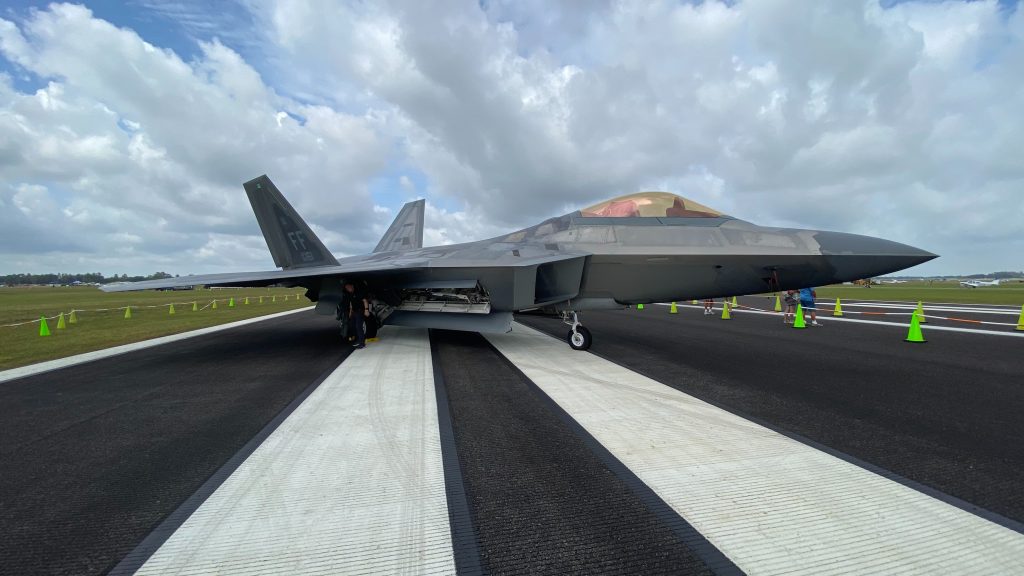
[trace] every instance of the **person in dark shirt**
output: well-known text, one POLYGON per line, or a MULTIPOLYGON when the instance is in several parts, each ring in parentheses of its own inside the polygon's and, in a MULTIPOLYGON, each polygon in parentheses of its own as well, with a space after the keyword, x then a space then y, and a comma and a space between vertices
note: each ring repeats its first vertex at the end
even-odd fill
POLYGON ((364 323, 366 318, 369 314, 369 304, 365 291, 357 287, 355 283, 351 282, 346 282, 344 286, 343 303, 347 301, 348 325, 349 327, 348 334, 354 336, 353 346, 357 349, 365 348, 365 334, 364 323))

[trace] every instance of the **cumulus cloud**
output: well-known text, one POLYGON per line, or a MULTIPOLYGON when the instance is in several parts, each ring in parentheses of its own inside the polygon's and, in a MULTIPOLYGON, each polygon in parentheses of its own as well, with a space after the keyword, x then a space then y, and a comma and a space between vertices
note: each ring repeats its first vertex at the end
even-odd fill
MULTIPOLYGON (((1018 104, 1024 99, 1024 15, 992 1, 905 2, 885 8, 876 1, 628 2, 473 2, 469 1, 350 3, 281 0, 247 4, 260 50, 243 54, 198 29, 199 55, 189 62, 76 6, 56 5, 16 21, 0 20, 0 55, 48 83, 36 93, 19 92, 8 78, 0 79, 0 165, 7 187, 0 198, 9 207, 21 185, 44 185, 60 224, 81 252, 98 254, 116 243, 108 233, 134 234, 133 255, 160 254, 195 271, 261 263, 259 237, 237 183, 267 171, 339 254, 369 249, 398 207, 370 197, 373 182, 392 182, 391 198, 428 197, 427 243, 457 242, 492 235, 616 195, 643 189, 667 189, 757 223, 831 229, 878 235, 938 252, 945 257, 921 268, 923 274, 1021 268, 1024 251, 1024 165, 1017 158, 1024 143, 1024 121, 1018 104), (237 249, 239 260, 217 255, 237 249), (422 184, 404 174, 423 174, 422 184)), ((19 230, 39 224, 18 211, 19 230)))
MULTIPOLYGON (((33 93, 18 92, 8 76, 0 77, 0 165, 8 185, 40 182, 59 193, 49 207, 45 230, 61 231, 73 237, 76 251, 98 258, 109 252, 123 255, 115 269, 150 267, 149 255, 164 255, 177 271, 207 271, 236 266, 236 262, 272 267, 266 248, 256 260, 244 256, 250 238, 259 233, 239 183, 267 172, 313 223, 348 232, 349 237, 370 234, 375 223, 362 209, 370 200, 367 182, 382 169, 390 152, 370 117, 339 112, 326 106, 305 104, 279 96, 238 54, 215 39, 200 44, 200 57, 188 63, 169 50, 157 49, 134 32, 95 18, 86 7, 55 4, 46 10, 34 11, 21 22, 1 21, 0 50, 6 59, 48 83, 33 93), (126 244, 125 233, 141 241, 126 244)), ((336 246, 341 254, 352 246, 336 246)), ((4 268, 24 265, 18 260, 4 268)))
POLYGON ((596 3, 579 12, 564 4, 442 2, 429 4, 406 2, 316 10, 293 9, 305 2, 279 3, 268 20, 283 49, 297 57, 307 53, 333 53, 329 68, 344 80, 333 87, 342 94, 353 81, 389 105, 386 125, 402 144, 410 162, 428 175, 433 196, 457 199, 466 209, 500 225, 514 226, 610 195, 662 186, 759 223, 834 229, 881 235, 946 254, 930 270, 967 271, 980 267, 1020 268, 1024 244, 1023 164, 1014 159, 1024 140, 1020 102, 1024 27, 1021 11, 1004 11, 996 1, 924 3, 910 2, 886 9, 877 2, 761 0, 741 3, 703 2, 596 3), (317 33, 343 21, 345 34, 317 33))

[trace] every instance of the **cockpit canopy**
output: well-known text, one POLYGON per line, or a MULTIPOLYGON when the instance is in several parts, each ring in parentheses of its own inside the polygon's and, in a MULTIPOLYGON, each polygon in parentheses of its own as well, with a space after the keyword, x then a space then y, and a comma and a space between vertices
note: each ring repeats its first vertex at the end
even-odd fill
POLYGON ((721 218, 724 214, 693 201, 671 193, 651 191, 631 194, 605 201, 580 211, 581 217, 671 217, 694 218, 721 218))

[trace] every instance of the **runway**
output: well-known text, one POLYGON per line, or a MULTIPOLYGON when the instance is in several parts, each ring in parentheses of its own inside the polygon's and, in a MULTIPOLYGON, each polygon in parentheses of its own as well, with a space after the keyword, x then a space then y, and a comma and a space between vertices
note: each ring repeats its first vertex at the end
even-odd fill
POLYGON ((316 573, 834 573, 935 570, 931 561, 977 573, 1006 572, 1024 562, 1024 485, 1022 340, 952 332, 934 333, 925 345, 906 344, 892 327, 852 323, 802 331, 785 328, 778 316, 737 313, 731 321, 651 306, 643 311, 587 313, 583 319, 596 336, 592 354, 577 353, 544 333, 565 336, 560 321, 521 315, 522 326, 501 337, 385 328, 380 342, 350 356, 339 344, 331 322, 303 313, 0 384, 0 443, 6 472, 0 478, 0 532, 15 535, 0 543, 4 573, 104 573, 113 568, 171 573, 247 572, 316 573))

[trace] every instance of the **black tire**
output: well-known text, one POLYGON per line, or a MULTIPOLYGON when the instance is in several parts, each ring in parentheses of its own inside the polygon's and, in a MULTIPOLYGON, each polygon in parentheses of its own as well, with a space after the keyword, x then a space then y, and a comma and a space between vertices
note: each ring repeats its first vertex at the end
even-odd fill
POLYGON ((567 340, 571 348, 575 350, 584 351, 590 348, 592 341, 592 336, 590 331, 583 326, 577 326, 576 333, 578 338, 574 339, 574 333, 571 329, 567 335, 567 340))

